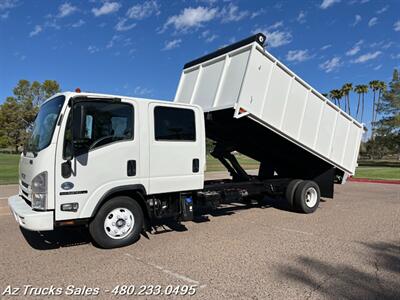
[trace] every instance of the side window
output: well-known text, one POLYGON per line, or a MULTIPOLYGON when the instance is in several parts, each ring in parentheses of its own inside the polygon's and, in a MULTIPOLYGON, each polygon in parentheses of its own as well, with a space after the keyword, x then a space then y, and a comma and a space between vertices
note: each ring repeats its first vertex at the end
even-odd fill
MULTIPOLYGON (((117 103, 105 101, 89 101, 85 102, 80 102, 75 105, 83 106, 85 116, 85 122, 84 126, 85 130, 85 137, 84 141, 80 141, 86 150, 94 149, 117 141, 126 140, 130 140, 134 138, 134 109, 132 105, 125 103, 117 103)), ((64 157, 71 153, 72 147, 71 113, 69 114, 64 140, 64 157)))
POLYGON ((196 141, 195 119, 195 115, 194 111, 190 109, 169 107, 161 106, 157 106, 154 110, 154 115, 155 141, 196 141))

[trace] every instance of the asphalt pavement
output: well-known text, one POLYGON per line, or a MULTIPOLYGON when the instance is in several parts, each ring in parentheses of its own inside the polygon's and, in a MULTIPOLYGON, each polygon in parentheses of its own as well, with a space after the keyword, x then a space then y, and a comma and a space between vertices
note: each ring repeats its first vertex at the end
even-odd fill
MULTIPOLYGON (((267 199, 262 206, 238 204, 224 207, 214 212, 206 212, 195 221, 178 224, 168 224, 154 232, 142 237, 136 244, 123 248, 111 250, 102 250, 93 246, 85 229, 65 229, 47 233, 28 232, 20 229, 7 208, 6 198, 16 192, 16 186, 0 186, 0 299, 22 299, 25 293, 45 293, 60 288, 63 292, 57 299, 65 299, 70 291, 78 294, 91 293, 89 289, 98 289, 98 294, 87 297, 94 299, 113 299, 112 290, 120 292, 123 286, 135 286, 137 292, 143 285, 147 293, 151 285, 160 287, 162 293, 171 293, 168 299, 325 299, 400 299, 400 185, 357 183, 350 182, 341 186, 335 186, 335 198, 321 202, 319 209, 313 214, 307 215, 290 212, 283 201, 267 199), (173 289, 179 290, 184 286, 194 286, 195 296, 174 296, 173 289), (10 296, 10 292, 16 292, 19 296, 10 296)), ((114 298, 143 299, 160 297, 126 295, 114 298)))

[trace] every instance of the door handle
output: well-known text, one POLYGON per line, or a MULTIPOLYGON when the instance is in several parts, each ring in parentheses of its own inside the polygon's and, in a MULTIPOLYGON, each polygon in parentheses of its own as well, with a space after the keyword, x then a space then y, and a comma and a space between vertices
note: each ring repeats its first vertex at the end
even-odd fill
POLYGON ((199 159, 195 158, 194 160, 193 158, 192 165, 192 172, 194 173, 198 173, 199 171, 199 159))
POLYGON ((129 160, 127 163, 127 175, 130 176, 135 176, 136 174, 136 160, 129 160))

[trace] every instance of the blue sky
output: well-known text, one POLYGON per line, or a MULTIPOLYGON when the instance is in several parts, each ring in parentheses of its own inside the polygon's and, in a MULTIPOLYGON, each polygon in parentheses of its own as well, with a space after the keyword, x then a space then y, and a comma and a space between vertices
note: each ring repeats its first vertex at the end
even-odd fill
MULTIPOLYGON (((140 1, 71 1, 0 0, 0 103, 8 96, 19 79, 37 80, 56 79, 64 90, 74 90, 77 86, 86 91, 166 99, 173 99, 182 67, 186 62, 259 31, 267 35, 267 50, 277 57, 305 80, 322 93, 341 86, 344 82, 363 83, 376 79, 388 81, 394 68, 400 66, 400 1, 346 0, 284 1, 195 1, 164 1, 160 0, 140 1)), ((367 97, 367 110, 370 110, 370 97, 367 97)))

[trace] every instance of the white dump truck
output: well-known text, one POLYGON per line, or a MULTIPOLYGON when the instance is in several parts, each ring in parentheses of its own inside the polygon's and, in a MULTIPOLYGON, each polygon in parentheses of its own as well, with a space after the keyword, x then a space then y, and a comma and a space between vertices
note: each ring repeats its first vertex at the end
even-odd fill
POLYGON ((354 174, 363 130, 363 126, 324 97, 286 67, 263 48, 265 36, 258 34, 188 63, 184 66, 174 102, 79 92, 68 92, 57 94, 42 104, 29 139, 21 156, 19 168, 19 194, 9 198, 8 203, 15 218, 21 227, 34 231, 49 231, 61 226, 87 225, 95 244, 105 248, 125 246, 138 240, 141 232, 151 229, 154 220, 173 218, 179 221, 191 220, 202 205, 216 206, 220 204, 251 200, 261 200, 266 196, 286 199, 293 210, 312 214, 317 208, 321 197, 333 198, 334 183, 344 183, 348 176, 354 174), (206 159, 206 137, 215 142, 215 146, 211 154, 223 164, 231 175, 229 179, 205 181, 206 159), (257 175, 249 175, 240 165, 233 152, 241 153, 261 163, 257 175))

